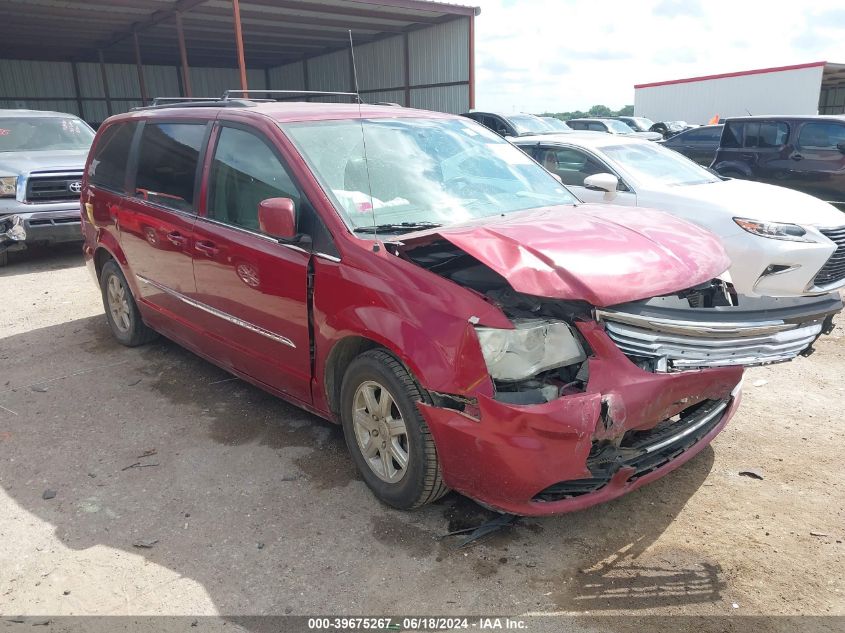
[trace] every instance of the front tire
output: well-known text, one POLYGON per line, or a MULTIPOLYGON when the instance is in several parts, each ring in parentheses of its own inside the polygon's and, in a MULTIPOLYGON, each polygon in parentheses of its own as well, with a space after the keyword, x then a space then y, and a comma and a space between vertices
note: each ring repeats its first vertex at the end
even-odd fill
POLYGON ((121 344, 130 347, 134 347, 150 342, 158 336, 156 332, 144 324, 127 282, 119 266, 112 259, 104 264, 100 276, 100 284, 106 316, 113 335, 121 344))
POLYGON ((428 397, 404 366, 392 355, 381 348, 365 352, 352 361, 344 376, 340 397, 341 416, 346 442, 355 463, 366 483, 378 498, 389 505, 404 510, 420 507, 443 496, 448 490, 442 479, 436 448, 428 426, 416 406, 417 401, 428 402, 428 397))

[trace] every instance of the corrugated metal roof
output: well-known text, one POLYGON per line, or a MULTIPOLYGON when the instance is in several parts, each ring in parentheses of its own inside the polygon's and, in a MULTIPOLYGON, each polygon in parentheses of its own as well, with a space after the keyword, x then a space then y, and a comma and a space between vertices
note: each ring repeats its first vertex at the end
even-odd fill
MULTIPOLYGON (((134 63, 133 32, 138 30, 143 61, 147 64, 179 64, 179 55, 175 21, 176 13, 181 11, 190 66, 235 67, 237 63, 231 0, 0 0, 0 58, 60 61, 97 61, 97 49, 103 49, 107 62, 134 63)), ((250 68, 268 68, 348 47, 348 29, 352 30, 357 45, 479 13, 476 7, 421 0, 240 0, 246 62, 250 68)))

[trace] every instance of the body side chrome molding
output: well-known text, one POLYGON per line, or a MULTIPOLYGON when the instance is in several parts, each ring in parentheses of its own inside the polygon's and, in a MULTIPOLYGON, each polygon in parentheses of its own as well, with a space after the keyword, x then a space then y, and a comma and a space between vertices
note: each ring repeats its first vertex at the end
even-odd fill
POLYGON ((136 273, 136 278, 142 282, 152 286, 178 299, 191 306, 265 337, 293 348, 297 348, 292 340, 284 336, 270 331, 212 307, 188 297, 170 288, 136 273))

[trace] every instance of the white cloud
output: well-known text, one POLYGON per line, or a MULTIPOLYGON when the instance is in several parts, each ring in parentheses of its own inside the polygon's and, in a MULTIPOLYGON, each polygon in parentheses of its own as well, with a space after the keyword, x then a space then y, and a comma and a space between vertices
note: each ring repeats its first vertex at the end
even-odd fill
POLYGON ((477 108, 504 111, 568 111, 603 104, 615 109, 633 102, 633 84, 823 60, 845 63, 841 42, 845 40, 845 10, 841 9, 841 0, 816 0, 812 3, 791 5, 786 14, 774 4, 742 0, 641 0, 636 3, 577 0, 474 0, 483 10, 476 20, 477 108))

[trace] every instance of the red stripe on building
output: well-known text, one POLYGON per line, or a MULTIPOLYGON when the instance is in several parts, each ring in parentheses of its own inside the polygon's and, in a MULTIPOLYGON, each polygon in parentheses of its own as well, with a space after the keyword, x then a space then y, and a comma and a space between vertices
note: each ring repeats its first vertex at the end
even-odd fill
POLYGON ((777 72, 803 69, 817 67, 823 67, 828 63, 825 61, 818 61, 809 63, 743 71, 703 76, 673 80, 633 85, 635 89, 704 81, 709 80, 777 72))

